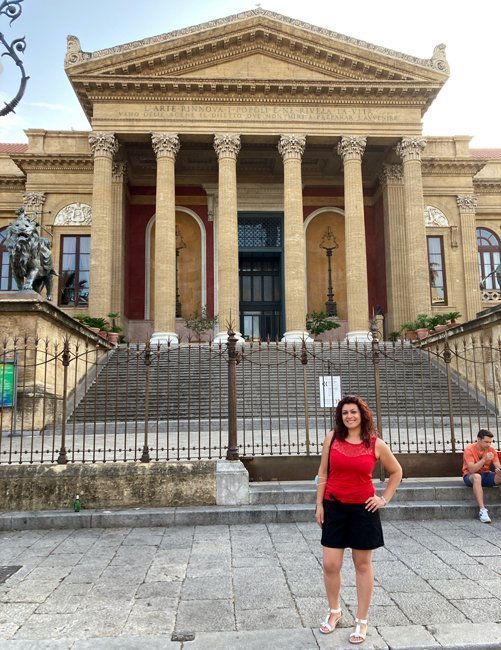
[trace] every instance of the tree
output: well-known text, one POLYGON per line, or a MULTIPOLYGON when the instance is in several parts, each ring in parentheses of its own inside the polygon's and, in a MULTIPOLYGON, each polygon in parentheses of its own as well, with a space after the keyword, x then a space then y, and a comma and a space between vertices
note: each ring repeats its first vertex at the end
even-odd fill
POLYGON ((211 319, 208 315, 207 305, 202 307, 201 312, 197 311, 186 319, 185 322, 187 328, 197 335, 198 342, 200 342, 203 334, 209 330, 213 330, 218 320, 218 316, 214 315, 211 319))

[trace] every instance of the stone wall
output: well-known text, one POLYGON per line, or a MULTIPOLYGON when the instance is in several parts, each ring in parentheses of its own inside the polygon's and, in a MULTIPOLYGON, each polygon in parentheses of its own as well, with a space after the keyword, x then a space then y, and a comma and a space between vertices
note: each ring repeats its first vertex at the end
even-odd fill
POLYGON ((65 510, 72 509, 75 496, 79 495, 82 508, 97 509, 136 507, 166 507, 216 505, 216 461, 191 461, 139 463, 42 465, 0 465, 0 502, 2 511, 65 510))

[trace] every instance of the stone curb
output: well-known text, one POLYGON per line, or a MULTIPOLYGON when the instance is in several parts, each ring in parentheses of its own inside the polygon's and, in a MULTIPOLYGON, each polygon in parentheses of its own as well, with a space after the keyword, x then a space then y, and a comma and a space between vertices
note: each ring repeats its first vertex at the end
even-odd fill
MULTIPOLYGON (((82 510, 77 513, 65 510, 6 512, 0 514, 0 531, 22 530, 133 527, 165 527, 195 525, 219 525, 265 523, 291 523, 310 522, 314 520, 314 504, 284 504, 258 505, 181 507, 167 508, 134 508, 110 510, 82 510)), ((442 505, 435 502, 412 502, 391 504, 381 510, 382 521, 407 521, 476 519, 478 509, 470 503, 458 502, 448 502, 442 505)), ((501 516, 501 504, 489 505, 489 512, 496 516, 501 516)))

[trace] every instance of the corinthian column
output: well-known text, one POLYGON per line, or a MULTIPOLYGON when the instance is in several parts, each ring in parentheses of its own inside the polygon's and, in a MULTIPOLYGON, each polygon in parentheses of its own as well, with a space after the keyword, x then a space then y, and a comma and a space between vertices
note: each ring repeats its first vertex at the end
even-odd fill
POLYGON ((155 345, 164 344, 177 345, 178 339, 176 332, 176 242, 175 219, 175 160, 180 147, 179 137, 175 134, 161 133, 152 133, 152 144, 157 160, 155 238, 154 314, 154 332, 150 342, 155 345))
POLYGON ((337 150, 343 161, 344 169, 345 236, 346 280, 348 327, 347 339, 368 341, 368 322, 369 316, 366 244, 362 176, 361 163, 366 145, 366 137, 358 136, 346 136, 341 138, 337 150))
POLYGON ((429 279, 428 256, 424 215, 423 191, 421 167, 421 153, 426 144, 426 139, 421 137, 403 137, 401 141, 397 146, 396 151, 403 161, 404 191, 404 209, 406 240, 406 255, 407 271, 406 278, 408 299, 409 301, 407 319, 414 319, 418 313, 430 313, 431 305, 429 279))
POLYGON ((403 170, 401 165, 394 165, 384 164, 380 177, 380 181, 383 192, 385 252, 385 265, 387 286, 388 318, 388 331, 396 331, 408 317, 406 271, 406 262, 405 253, 407 249, 404 216, 403 170))
POLYGON ((477 257, 476 219, 475 215, 477 203, 476 197, 472 195, 457 195, 457 202, 460 215, 462 246, 464 275, 465 281, 465 299, 466 309, 465 320, 473 320, 481 309, 480 281, 477 257))
POLYGON ((217 255, 218 263, 217 276, 218 316, 219 332, 215 338, 216 342, 226 341, 228 324, 230 324, 238 337, 242 337, 239 331, 239 276, 238 243, 237 187, 236 168, 236 160, 241 147, 240 135, 226 133, 214 135, 214 146, 218 159, 218 212, 216 225, 217 235, 217 255))
POLYGON ((122 162, 113 163, 112 172, 113 230, 112 240, 115 243, 112 254, 112 304, 111 311, 118 313, 122 318, 124 311, 124 258, 125 236, 124 220, 125 216, 125 185, 127 178, 127 167, 126 162, 122 162))
POLYGON ((92 221, 91 230, 89 314, 93 316, 105 318, 112 308, 112 285, 113 267, 111 251, 114 247, 113 236, 112 191, 112 169, 113 157, 118 149, 118 142, 112 133, 93 132, 89 136, 89 142, 94 157, 92 221))
POLYGON ((301 164, 306 142, 305 136, 299 135, 282 135, 279 140, 278 149, 283 159, 284 171, 284 276, 285 298, 285 332, 282 340, 289 342, 311 341, 305 329, 306 313, 306 269, 303 212, 301 164))

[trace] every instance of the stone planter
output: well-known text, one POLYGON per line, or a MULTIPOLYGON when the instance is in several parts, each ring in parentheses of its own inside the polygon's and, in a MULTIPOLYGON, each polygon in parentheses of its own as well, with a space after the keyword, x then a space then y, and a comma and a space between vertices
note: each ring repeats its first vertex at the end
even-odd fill
POLYGON ((109 343, 114 345, 118 345, 119 341, 119 333, 115 332, 108 332, 107 334, 107 338, 109 343))

